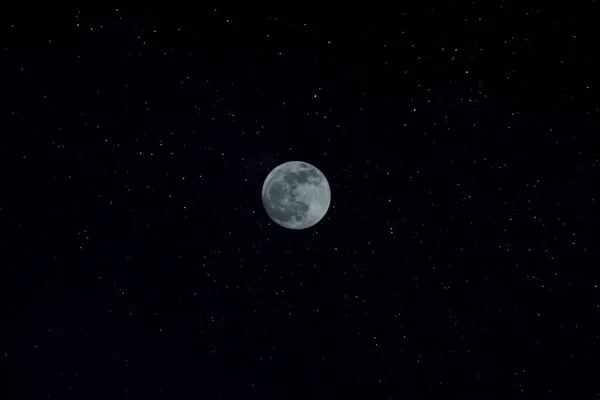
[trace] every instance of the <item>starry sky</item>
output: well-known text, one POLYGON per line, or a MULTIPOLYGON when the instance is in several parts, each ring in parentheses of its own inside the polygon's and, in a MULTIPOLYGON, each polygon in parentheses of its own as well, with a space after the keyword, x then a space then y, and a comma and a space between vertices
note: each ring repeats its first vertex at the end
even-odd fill
POLYGON ((596 398, 600 315, 598 239, 600 158, 600 86, 596 34, 598 1, 588 0, 573 4, 498 1, 401 3, 395 9, 233 8, 183 8, 151 1, 145 8, 6 8, 0 19, 0 121, 0 233, 2 307, 0 353, 2 399, 441 399, 523 399, 596 398), (311 163, 324 172, 332 189, 332 205, 323 220, 309 230, 288 231, 270 220, 261 203, 261 186, 275 166, 294 159, 311 163))

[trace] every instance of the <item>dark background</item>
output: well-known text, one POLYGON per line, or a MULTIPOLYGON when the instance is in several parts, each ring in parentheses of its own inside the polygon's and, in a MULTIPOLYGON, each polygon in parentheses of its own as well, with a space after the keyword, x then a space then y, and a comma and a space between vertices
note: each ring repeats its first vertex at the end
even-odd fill
POLYGON ((598 262, 598 182, 600 167, 597 3, 485 2, 413 2, 385 10, 288 6, 284 9, 181 7, 150 3, 143 8, 71 8, 5 7, 0 14, 0 233, 2 298, 0 358, 3 399, 318 399, 468 399, 597 398, 600 297, 598 262), (260 189, 269 171, 290 159, 312 163, 324 172, 332 188, 332 206, 322 222, 304 231, 287 231, 270 221, 261 204, 260 189))

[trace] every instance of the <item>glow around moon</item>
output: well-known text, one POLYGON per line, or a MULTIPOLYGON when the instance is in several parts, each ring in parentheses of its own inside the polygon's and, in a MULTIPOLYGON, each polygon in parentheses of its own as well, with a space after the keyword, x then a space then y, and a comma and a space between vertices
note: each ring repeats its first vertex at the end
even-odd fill
POLYGON ((262 188, 262 199, 265 210, 271 219, 279 225, 289 229, 304 229, 315 225, 324 217, 329 207, 331 199, 331 193, 329 184, 323 173, 311 164, 299 161, 290 161, 276 167, 267 177, 262 188))

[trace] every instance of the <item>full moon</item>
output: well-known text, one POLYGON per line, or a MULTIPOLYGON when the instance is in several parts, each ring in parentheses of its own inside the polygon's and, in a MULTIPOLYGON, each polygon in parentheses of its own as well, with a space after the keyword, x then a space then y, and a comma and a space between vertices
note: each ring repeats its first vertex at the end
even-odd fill
POLYGON ((265 210, 271 219, 280 226, 290 229, 300 230, 314 226, 324 217, 329 207, 331 199, 331 193, 329 184, 323 173, 311 164, 299 161, 290 161, 278 166, 269 173, 262 187, 262 199, 265 210))

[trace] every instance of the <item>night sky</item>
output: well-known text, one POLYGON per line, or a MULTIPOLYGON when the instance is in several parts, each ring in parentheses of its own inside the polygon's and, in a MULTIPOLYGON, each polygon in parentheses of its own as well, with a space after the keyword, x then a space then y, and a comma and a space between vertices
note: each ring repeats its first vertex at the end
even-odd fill
POLYGON ((600 156, 600 61, 597 38, 599 2, 586 0, 575 5, 526 2, 404 2, 388 9, 335 7, 215 8, 195 4, 185 8, 150 3, 144 8, 40 9, 31 5, 0 11, 0 255, 2 300, 0 317, 0 395, 1 399, 584 399, 600 397, 600 287, 598 248, 600 156), (272 168, 293 159, 314 164, 331 183, 332 203, 324 219, 307 230, 288 230, 270 220, 261 202, 261 186, 272 168))

